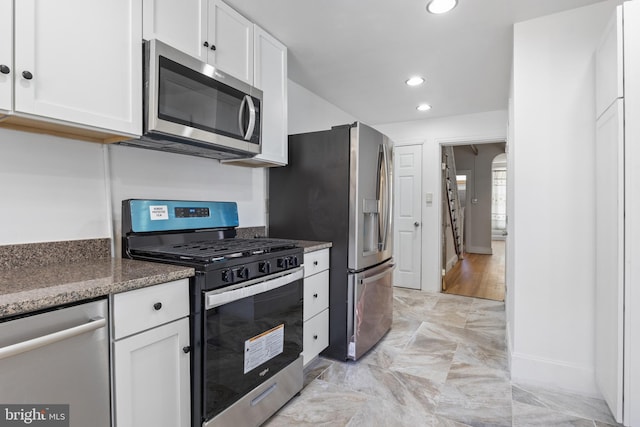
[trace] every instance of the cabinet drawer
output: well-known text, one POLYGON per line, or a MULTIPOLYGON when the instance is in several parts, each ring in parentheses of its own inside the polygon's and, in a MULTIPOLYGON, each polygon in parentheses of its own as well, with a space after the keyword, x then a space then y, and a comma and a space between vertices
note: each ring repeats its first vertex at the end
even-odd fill
POLYGON ((329 268, 329 248, 322 250, 311 252, 304 254, 304 276, 307 277, 329 268))
POLYGON ((329 324, 329 314, 328 309, 326 309, 304 323, 303 338, 303 365, 307 364, 312 360, 324 349, 328 346, 329 324))
POLYGON ((328 307, 329 297, 329 270, 325 270, 317 274, 304 279, 304 305, 303 312, 305 321, 311 318, 328 307))
POLYGON ((188 279, 180 280, 117 294, 113 295, 113 313, 114 339, 118 339, 189 315, 189 296, 188 279))

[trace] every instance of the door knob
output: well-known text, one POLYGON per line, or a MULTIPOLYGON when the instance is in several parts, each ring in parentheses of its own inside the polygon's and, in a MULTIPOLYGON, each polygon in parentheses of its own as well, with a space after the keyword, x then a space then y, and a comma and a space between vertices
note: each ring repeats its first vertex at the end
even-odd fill
POLYGON ((420 223, 416 221, 414 224, 415 227, 419 227, 420 225, 420 223))

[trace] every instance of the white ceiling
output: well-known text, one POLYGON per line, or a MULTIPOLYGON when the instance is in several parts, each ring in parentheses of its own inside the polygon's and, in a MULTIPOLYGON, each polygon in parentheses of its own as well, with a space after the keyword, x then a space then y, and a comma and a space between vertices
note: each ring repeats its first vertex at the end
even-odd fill
POLYGON ((459 0, 458 7, 448 14, 432 15, 426 12, 426 0, 225 0, 229 5, 276 37, 288 47, 289 78, 361 120, 372 125, 494 110, 507 108, 512 52, 513 23, 595 3, 601 0, 459 0), (427 78, 427 83, 411 89, 403 83, 409 77, 417 74, 427 78), (425 102, 434 106, 430 112, 417 112, 415 106, 425 102))

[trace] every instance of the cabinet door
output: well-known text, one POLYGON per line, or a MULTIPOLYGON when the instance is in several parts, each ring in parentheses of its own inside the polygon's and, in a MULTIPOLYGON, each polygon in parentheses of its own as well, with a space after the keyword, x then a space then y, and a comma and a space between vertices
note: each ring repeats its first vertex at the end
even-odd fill
POLYGON ((140 134, 142 130, 142 64, 141 33, 142 7, 141 0, 61 0, 53 2, 44 0, 20 0, 15 3, 15 85, 14 101, 15 111, 107 130, 115 133, 140 134))
POLYGON ((207 8, 206 0, 183 0, 178 2, 174 0, 143 0, 143 36, 144 40, 158 39, 173 47, 197 58, 203 62, 207 61, 208 49, 203 45, 206 40, 207 8))
POLYGON ((328 307, 329 301, 329 270, 326 270, 317 274, 304 279, 304 320, 306 321, 328 307))
POLYGON ((287 125, 287 49, 284 45, 257 26, 254 26, 254 40, 255 58, 254 85, 263 91, 262 149, 262 153, 254 158, 280 165, 286 165, 288 154, 287 136, 288 132, 287 125))
POLYGON ((624 424, 630 426, 640 426, 640 327, 640 286, 640 264, 638 260, 640 256, 640 193, 637 186, 640 181, 640 111, 640 1, 626 1, 624 5, 624 59, 625 93, 624 104, 625 120, 624 138, 626 143, 624 155, 625 185, 625 283, 625 324, 624 359, 625 363, 624 392, 624 424))
POLYGON ((190 379, 189 354, 184 352, 183 348, 189 346, 189 320, 185 318, 147 331, 116 342, 114 346, 114 356, 115 408, 116 427, 136 427, 141 426, 172 427, 189 426, 190 420, 190 379))
POLYGON ((208 7, 208 42, 212 45, 209 51, 208 62, 239 79, 253 85, 253 24, 248 20, 220 0, 209 0, 208 7))
POLYGON ((615 13, 609 22, 604 32, 596 51, 596 117, 600 117, 612 104, 616 99, 623 97, 623 67, 622 6, 618 6, 615 13))
POLYGON ((323 350, 328 346, 329 340, 329 310, 327 308, 309 320, 304 322, 303 331, 303 366, 306 366, 310 362, 323 350))
POLYGON ((595 360, 596 381, 604 399, 618 422, 622 421, 623 388, 624 276, 624 171, 623 100, 618 100, 597 120, 596 133, 596 294, 595 329, 597 342, 595 360))
POLYGON ((12 0, 0 0, 0 65, 1 69, 0 76, 0 113, 11 110, 12 94, 12 84, 13 66, 12 57, 13 39, 12 0))

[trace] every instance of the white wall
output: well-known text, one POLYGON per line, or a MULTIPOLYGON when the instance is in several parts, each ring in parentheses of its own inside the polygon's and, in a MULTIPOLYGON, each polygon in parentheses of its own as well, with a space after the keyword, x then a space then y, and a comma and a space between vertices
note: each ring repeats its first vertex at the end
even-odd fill
POLYGON ((357 120, 356 118, 347 113, 303 87, 289 79, 288 84, 288 135, 329 129, 333 126, 348 124, 357 120))
POLYGON ((0 129, 0 225, 0 245, 110 237, 110 229, 108 213, 108 199, 105 184, 105 172, 102 145, 43 135, 0 129))
POLYGON ((513 271, 513 281, 509 288, 514 293, 508 300, 513 317, 510 327, 512 376, 514 381, 533 382, 597 396, 594 379, 594 252, 594 179, 595 109, 593 51, 616 2, 602 2, 595 5, 516 24, 514 34, 514 104, 512 167, 514 177, 513 258, 507 268, 513 271))
POLYGON ((507 129, 507 110, 489 112, 433 119, 378 125, 374 127, 384 133, 397 144, 423 144, 423 168, 422 222, 423 226, 422 245, 422 290, 439 292, 441 288, 441 251, 440 247, 441 219, 440 203, 441 193, 440 144, 467 144, 481 142, 505 141, 507 129), (425 193, 433 193, 433 203, 428 207, 425 202, 425 193))
MULTIPOLYGON (((68 240, 116 237, 115 252, 119 257, 121 201, 128 198, 155 198, 234 201, 238 203, 240 227, 266 226, 266 169, 245 167, 222 164, 215 160, 115 145, 108 146, 44 135, 0 129, 0 224, 0 245, 68 240)), ((352 122, 356 119, 318 96, 289 80, 289 133, 314 131, 352 122)))
MULTIPOLYGON (((238 203, 239 222, 240 227, 265 226, 266 172, 265 168, 250 168, 220 163, 216 160, 116 145, 109 146, 109 156, 113 213, 115 235, 118 242, 121 234, 121 209, 122 201, 131 198, 191 200, 233 201, 238 203)), ((117 243, 116 254, 120 254, 117 243)))

